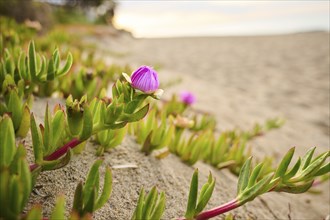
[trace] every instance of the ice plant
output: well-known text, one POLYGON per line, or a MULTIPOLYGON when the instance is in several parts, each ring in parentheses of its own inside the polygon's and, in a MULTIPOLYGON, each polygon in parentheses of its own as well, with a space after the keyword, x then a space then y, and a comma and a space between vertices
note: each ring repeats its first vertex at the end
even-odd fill
POLYGON ((157 72, 150 67, 148 66, 142 66, 135 70, 131 76, 131 84, 133 88, 140 90, 146 93, 152 93, 158 90, 159 86, 159 82, 157 72))
POLYGON ((72 211, 76 213, 81 217, 85 217, 84 216, 89 213, 91 214, 98 209, 99 209, 106 203, 110 196, 112 191, 112 174, 111 169, 107 167, 105 171, 104 178, 104 182, 102 192, 99 192, 99 185, 100 177, 99 168, 104 161, 100 160, 95 161, 88 174, 85 184, 81 182, 77 185, 75 192, 72 211))
POLYGON ((185 104, 187 105, 191 105, 195 103, 196 102, 196 98, 194 94, 190 92, 186 91, 182 91, 184 92, 181 92, 180 97, 181 101, 185 104))
MULTIPOLYGON (((299 158, 292 168, 288 169, 294 153, 295 148, 291 148, 283 158, 274 173, 270 173, 264 176, 261 175, 264 165, 263 163, 259 163, 253 169, 251 163, 251 157, 245 162, 241 169, 238 180, 237 189, 237 194, 236 198, 227 203, 203 212, 202 211, 206 204, 204 205, 202 209, 198 209, 198 205, 196 206, 197 197, 198 179, 197 170, 194 174, 191 183, 187 209, 184 219, 189 219, 204 220, 212 218, 241 206, 248 202, 252 201, 257 197, 265 193, 274 191, 279 192, 285 192, 295 194, 304 193, 313 185, 314 179, 330 172, 330 163, 325 162, 330 155, 329 151, 323 153, 312 159, 315 148, 310 149, 303 158, 299 158)), ((200 194, 205 195, 208 191, 204 185, 200 194)), ((211 196, 210 194, 205 202, 207 203, 211 196)))
POLYGON ((147 220, 160 220, 164 212, 166 199, 165 197, 165 193, 161 192, 159 196, 156 187, 153 187, 149 193, 147 194, 145 193, 144 188, 141 189, 138 201, 135 210, 131 219, 134 220, 138 220, 142 219, 147 220))

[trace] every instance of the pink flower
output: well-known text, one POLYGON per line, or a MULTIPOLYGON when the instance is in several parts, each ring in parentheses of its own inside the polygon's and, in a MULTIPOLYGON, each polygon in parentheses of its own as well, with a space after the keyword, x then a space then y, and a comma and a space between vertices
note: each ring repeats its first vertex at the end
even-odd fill
POLYGON ((182 102, 188 105, 191 105, 196 102, 196 98, 193 94, 193 93, 186 91, 182 92, 181 91, 180 97, 182 102))
POLYGON ((131 77, 132 84, 131 84, 133 88, 140 90, 146 93, 151 93, 155 92, 158 88, 159 86, 159 82, 157 72, 150 67, 148 66, 142 66, 133 72, 133 73, 131 77))

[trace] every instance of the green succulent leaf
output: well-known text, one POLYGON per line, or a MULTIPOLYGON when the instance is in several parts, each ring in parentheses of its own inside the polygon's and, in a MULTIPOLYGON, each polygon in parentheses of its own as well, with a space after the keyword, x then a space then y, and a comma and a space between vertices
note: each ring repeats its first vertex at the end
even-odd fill
POLYGON ((280 188, 276 188, 275 191, 280 192, 285 192, 293 194, 298 194, 306 192, 307 190, 311 188, 313 184, 313 180, 310 181, 301 183, 300 184, 288 185, 281 186, 280 188))
POLYGON ((89 108, 90 107, 85 107, 84 110, 83 121, 82 130, 79 136, 80 136, 79 139, 83 141, 89 139, 87 138, 91 137, 93 130, 93 116, 89 108))
POLYGON ((22 117, 19 128, 17 132, 17 135, 21 137, 26 137, 27 134, 29 130, 30 126, 30 110, 28 106, 26 104, 23 109, 22 117))
POLYGON ((67 165, 70 161, 73 154, 71 149, 69 149, 69 151, 64 155, 66 156, 62 156, 60 159, 49 161, 44 160, 41 165, 42 167, 42 171, 51 170, 59 169, 67 165))
POLYGON ((64 66, 59 72, 58 70, 57 76, 61 76, 66 74, 71 68, 73 61, 72 54, 70 53, 69 52, 64 66))
POLYGON ((318 170, 329 156, 330 152, 329 151, 322 154, 315 160, 311 163, 302 171, 301 176, 305 176, 306 177, 312 175, 316 172, 318 171, 318 170))
POLYGON ((258 178, 263 167, 263 163, 259 163, 253 170, 250 177, 249 176, 248 188, 252 187, 257 181, 258 178))
POLYGON ((29 49, 28 47, 29 54, 28 58, 29 62, 29 71, 31 76, 33 80, 37 80, 37 74, 36 61, 35 46, 33 41, 32 40, 29 44, 29 49))
MULTIPOLYGON (((29 167, 25 159, 21 158, 20 167, 21 172, 20 174, 21 182, 25 184, 22 184, 23 190, 23 196, 21 205, 20 210, 23 210, 29 198, 32 188, 32 179, 29 167)), ((23 145, 20 145, 19 148, 24 148, 23 145)), ((25 158, 25 155, 24 156, 25 158)))
POLYGON ((44 154, 47 155, 51 152, 53 143, 54 143, 53 138, 52 122, 48 104, 47 103, 45 113, 44 126, 45 126, 43 134, 44 146, 44 154))
POLYGON ((21 102, 22 102, 19 97, 17 92, 12 90, 10 93, 9 98, 8 107, 8 111, 11 112, 11 115, 13 123, 15 130, 18 130, 22 119, 22 106, 21 102))
POLYGON ((59 196, 56 201, 56 203, 54 209, 51 214, 50 219, 51 220, 56 220, 65 219, 65 197, 63 196, 59 196))
POLYGON ((251 201, 257 196, 262 194, 264 189, 265 189, 272 179, 274 174, 272 173, 270 174, 269 174, 263 178, 251 187, 244 190, 238 195, 238 200, 240 204, 241 205, 249 201, 251 201))
POLYGON ((61 70, 58 71, 57 76, 61 76, 66 74, 70 69, 72 65, 73 61, 73 57, 71 53, 68 53, 65 65, 64 66, 61 70))
POLYGON ((21 205, 20 205, 23 199, 23 195, 20 192, 22 191, 22 187, 18 176, 15 175, 14 177, 13 175, 9 181, 9 197, 8 206, 11 212, 15 213, 19 213, 21 211, 20 209, 21 205))
POLYGON ((86 213, 93 213, 93 212, 95 209, 96 194, 97 194, 95 185, 92 189, 90 195, 89 193, 89 197, 87 197, 87 201, 85 206, 84 209, 83 213, 85 214, 86 213))
POLYGON ((240 194, 248 185, 250 173, 251 163, 252 157, 248 158, 242 167, 239 175, 237 189, 237 194, 240 194))
POLYGON ((156 187, 153 187, 146 197, 144 205, 142 214, 143 218, 141 219, 150 219, 150 215, 153 207, 156 201, 157 197, 157 192, 156 187))
POLYGON ((313 155, 316 148, 317 147, 314 147, 308 150, 308 151, 302 159, 301 164, 302 164, 301 167, 302 170, 306 168, 310 163, 313 155))
POLYGON ((299 158, 295 164, 287 174, 283 177, 284 180, 288 180, 292 178, 294 176, 295 176, 299 169, 301 164, 301 158, 299 158))
POLYGON ((321 176, 325 174, 330 172, 330 162, 328 162, 328 163, 320 168, 315 174, 315 176, 321 176))
POLYGON ((31 113, 31 133, 32 137, 33 149, 34 154, 36 163, 40 165, 43 161, 43 144, 42 142, 41 133, 38 127, 37 126, 33 113, 31 113))
POLYGON ((0 119, 0 167, 6 166, 10 166, 9 165, 14 157, 16 149, 15 140, 15 134, 12 121, 8 115, 4 115, 2 119, 0 119))
POLYGON ((197 205, 195 212, 195 215, 199 214, 205 208, 213 193, 213 192, 215 185, 215 179, 213 178, 211 173, 210 172, 208 183, 207 183, 203 186, 201 191, 200 194, 197 205))
POLYGON ((50 151, 53 151, 60 145, 63 140, 62 139, 63 133, 65 129, 65 118, 64 113, 62 110, 58 110, 55 114, 52 121, 53 140, 53 146, 54 148, 50 151))
POLYGON ((99 174, 99 168, 103 161, 102 160, 99 160, 95 161, 88 174, 85 185, 84 184, 83 193, 84 203, 87 203, 87 200, 90 199, 91 196, 90 196, 93 190, 95 185, 98 178, 96 178, 99 174))
POLYGON ((277 177, 283 177, 285 174, 292 159, 295 149, 296 148, 291 148, 283 158, 275 173, 274 177, 276 178, 277 177))
POLYGON ((105 175, 104 179, 103 190, 100 197, 98 199, 95 206, 95 210, 99 209, 100 208, 106 203, 109 198, 111 194, 112 188, 112 174, 110 168, 106 168, 105 175))
POLYGON ((153 220, 160 220, 164 212, 165 208, 165 203, 166 201, 165 194, 163 191, 160 195, 160 197, 158 201, 156 207, 155 205, 154 211, 151 216, 150 219, 153 220))
POLYGON ((26 219, 27 220, 41 220, 42 218, 42 209, 41 205, 35 205, 28 213, 26 219))
POLYGON ((140 120, 145 117, 148 112, 149 108, 149 104, 147 104, 136 112, 132 114, 124 114, 123 120, 126 120, 130 122, 135 122, 140 120))
POLYGON ((54 80, 55 76, 55 70, 56 72, 55 67, 55 65, 53 59, 50 59, 48 64, 47 75, 47 79, 48 81, 53 80, 54 80))
POLYGON ((80 181, 76 188, 74 196, 72 211, 74 211, 78 213, 80 215, 82 215, 83 207, 83 183, 81 182, 80 181))
POLYGON ((189 195, 187 207, 186 211, 185 216, 187 219, 191 219, 194 217, 195 213, 197 199, 198 193, 198 170, 197 168, 194 172, 191 182, 189 195))
POLYGON ((137 206, 134 212, 132 219, 136 219, 137 220, 142 219, 143 210, 143 206, 145 198, 145 192, 143 187, 140 192, 139 197, 137 204, 137 206))

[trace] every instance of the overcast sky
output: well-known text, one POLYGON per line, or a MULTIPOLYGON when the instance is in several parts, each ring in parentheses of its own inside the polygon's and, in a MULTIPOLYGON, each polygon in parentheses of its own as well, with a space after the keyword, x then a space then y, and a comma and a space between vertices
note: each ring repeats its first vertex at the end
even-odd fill
POLYGON ((239 1, 171 1, 166 0, 132 1, 124 0, 126 1, 118 1, 118 6, 116 12, 115 22, 116 26, 129 30, 137 37, 160 37, 205 36, 247 35, 273 34, 290 33, 304 31, 325 30, 329 31, 329 12, 330 4, 328 0, 318 1, 239 1))

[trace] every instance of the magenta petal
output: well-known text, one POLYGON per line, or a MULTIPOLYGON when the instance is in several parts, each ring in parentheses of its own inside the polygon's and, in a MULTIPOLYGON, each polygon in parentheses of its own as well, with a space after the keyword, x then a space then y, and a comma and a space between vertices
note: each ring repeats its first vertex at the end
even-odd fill
POLYGON ((191 105, 196 102, 196 98, 193 93, 189 92, 182 92, 180 95, 181 101, 186 104, 189 105, 191 105))
POLYGON ((151 93, 156 91, 159 87, 159 83, 158 76, 155 70, 148 66, 142 66, 133 72, 133 73, 131 77, 132 85, 133 88, 140 90, 146 93, 151 93))

